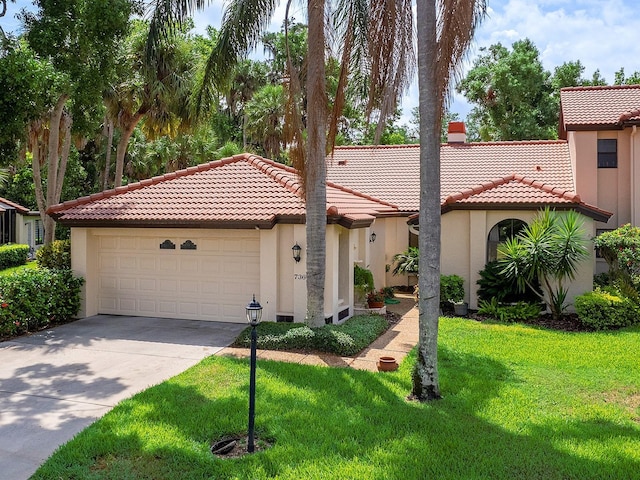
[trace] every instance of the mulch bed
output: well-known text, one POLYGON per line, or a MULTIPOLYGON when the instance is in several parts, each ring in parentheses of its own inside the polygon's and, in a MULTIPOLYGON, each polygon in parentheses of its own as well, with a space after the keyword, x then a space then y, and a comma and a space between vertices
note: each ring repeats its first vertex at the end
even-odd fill
MULTIPOLYGON (((528 325, 545 328, 553 330, 571 332, 580 332, 589 331, 581 325, 576 314, 565 314, 559 319, 554 319, 551 314, 544 314, 537 318, 520 322, 528 325)), ((470 313, 469 318, 479 321, 493 321, 493 319, 489 317, 475 313, 470 313)))

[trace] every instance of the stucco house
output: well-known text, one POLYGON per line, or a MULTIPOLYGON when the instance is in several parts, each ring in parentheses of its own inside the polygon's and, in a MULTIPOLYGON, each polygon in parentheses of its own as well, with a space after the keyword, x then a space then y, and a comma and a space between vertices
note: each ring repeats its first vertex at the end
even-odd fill
POLYGON ((38 212, 31 211, 27 208, 22 206, 7 199, 0 197, 0 245, 12 243, 23 244, 29 245, 32 255, 43 243, 43 237, 44 235, 43 226, 38 212))
MULTIPOLYGON (((246 306, 254 293, 264 308, 263 319, 286 321, 304 321, 306 312, 305 231, 305 206, 296 172, 291 168, 254 155, 244 154, 179 171, 54 206, 47 211, 58 221, 71 227, 72 269, 85 278, 81 317, 99 313, 244 322, 246 306), (294 258, 293 246, 301 246, 301 257, 294 258)), ((326 322, 337 322, 353 315, 353 265, 368 248, 368 228, 377 217, 396 214, 397 208, 393 205, 328 182, 327 195, 325 314, 326 322)))
MULTIPOLYGON (((265 308, 264 319, 303 322, 306 308, 304 204, 295 170, 247 153, 54 206, 47 212, 72 229, 72 268, 86 279, 82 315, 105 313, 244 322, 244 307, 254 293, 265 308), (294 260, 291 247, 298 245, 302 250, 302 261, 294 260)), ((477 307, 476 282, 487 261, 495 259, 497 246, 522 222, 529 222, 539 209, 548 206, 558 210, 575 210, 582 214, 585 231, 589 237, 627 222, 640 224, 640 141, 635 129, 640 121, 640 87, 587 87, 563 89, 559 141, 466 143, 463 123, 451 123, 449 142, 441 146, 442 273, 461 275, 465 280, 466 299, 472 309, 477 307)), ((419 209, 419 145, 338 147, 327 159, 328 168, 325 315, 328 322, 338 322, 353 314, 353 263, 371 268, 377 287, 407 283, 391 274, 392 256, 417 243, 415 217, 419 209)), ((582 264, 568 294, 571 298, 592 289, 592 274, 604 268, 593 252, 589 260, 582 264)))

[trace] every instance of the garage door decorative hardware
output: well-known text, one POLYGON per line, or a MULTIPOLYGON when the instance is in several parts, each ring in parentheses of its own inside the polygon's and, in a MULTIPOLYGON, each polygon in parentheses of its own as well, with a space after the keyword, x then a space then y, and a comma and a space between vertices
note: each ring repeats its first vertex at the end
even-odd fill
POLYGON ((160 244, 160 249, 169 249, 174 250, 176 247, 176 245, 168 239, 166 240, 160 244))
POLYGON ((197 250, 197 245, 195 244, 190 240, 186 240, 185 242, 181 244, 180 249, 183 250, 197 250))

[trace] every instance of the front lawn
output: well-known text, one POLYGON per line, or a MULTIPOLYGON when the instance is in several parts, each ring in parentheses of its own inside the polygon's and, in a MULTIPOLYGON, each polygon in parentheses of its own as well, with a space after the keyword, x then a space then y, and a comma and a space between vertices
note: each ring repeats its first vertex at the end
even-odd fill
POLYGON ((258 361, 256 420, 257 435, 274 443, 271 449, 236 459, 218 459, 209 452, 211 442, 226 434, 246 432, 249 372, 248 361, 213 356, 171 380, 139 394, 121 404, 58 451, 32 478, 41 479, 229 479, 233 478, 330 479, 565 479, 640 478, 640 376, 638 372, 639 327, 611 333, 566 333, 518 325, 485 324, 467 320, 446 318, 441 320, 439 350, 442 400, 427 405, 406 401, 415 354, 411 354, 396 373, 381 373, 264 361, 258 361))

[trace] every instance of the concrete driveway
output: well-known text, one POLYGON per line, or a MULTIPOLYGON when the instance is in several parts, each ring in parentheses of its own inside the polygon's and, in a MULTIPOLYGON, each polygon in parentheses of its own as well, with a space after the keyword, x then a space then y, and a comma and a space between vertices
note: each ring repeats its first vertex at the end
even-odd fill
POLYGON ((134 317, 99 315, 0 344, 0 477, 14 480, 27 479, 54 450, 108 411, 120 401, 152 385, 162 382, 215 353, 232 342, 245 325, 229 323, 134 317))

